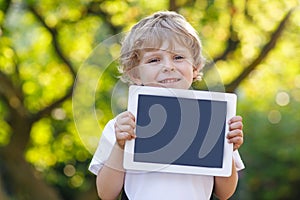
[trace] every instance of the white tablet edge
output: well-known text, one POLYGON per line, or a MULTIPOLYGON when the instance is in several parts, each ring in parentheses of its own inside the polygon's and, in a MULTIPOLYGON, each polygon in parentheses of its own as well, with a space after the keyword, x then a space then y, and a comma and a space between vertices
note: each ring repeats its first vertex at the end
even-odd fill
MULTIPOLYGON (((134 140, 126 141, 124 152, 124 160, 123 165, 124 169, 134 171, 149 171, 177 173, 190 174, 203 175, 218 176, 222 176, 227 177, 231 175, 232 171, 232 159, 233 145, 228 143, 225 136, 224 143, 224 152, 223 163, 222 168, 201 167, 197 166, 187 166, 171 164, 148 163, 138 162, 134 162, 134 148, 135 142, 134 140)), ((129 90, 128 105, 128 111, 132 112, 136 116, 137 112, 137 108, 138 96, 141 94, 149 95, 166 96, 173 96, 185 98, 200 99, 214 100, 227 101, 227 112, 226 119, 227 121, 231 118, 236 115, 236 104, 237 98, 235 94, 231 93, 225 93, 205 91, 193 90, 186 90, 166 88, 155 87, 141 86, 130 86, 129 90)), ((229 130, 228 123, 226 123, 225 134, 227 134, 229 130)))

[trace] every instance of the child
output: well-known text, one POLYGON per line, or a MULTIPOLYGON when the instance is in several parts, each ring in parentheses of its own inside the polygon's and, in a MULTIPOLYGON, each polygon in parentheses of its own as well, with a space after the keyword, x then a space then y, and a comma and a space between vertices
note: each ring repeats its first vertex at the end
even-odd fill
MULTIPOLYGON (((135 118, 132 113, 126 111, 109 121, 104 129, 96 152, 91 162, 89 170, 98 176, 96 182, 99 197, 102 199, 116 199, 124 188, 125 193, 122 197, 127 197, 131 200, 158 200, 173 199, 206 200, 210 198, 212 193, 220 199, 228 199, 234 192, 236 188, 238 180, 237 170, 243 169, 244 166, 237 150, 243 142, 242 119, 239 115, 234 117, 229 121, 229 132, 227 136, 229 143, 233 143, 234 148, 232 166, 232 175, 229 177, 219 177, 157 172, 144 172, 136 173, 125 171, 122 166, 123 160, 123 151, 126 140, 130 140, 136 137, 134 130, 136 125, 135 118)), ((180 15, 174 12, 165 11, 155 13, 136 24, 124 40, 121 51, 120 65, 121 79, 132 84, 160 87, 184 89, 189 89, 193 81, 198 79, 200 71, 204 63, 204 61, 201 51, 201 42, 196 32, 188 22, 180 15)))

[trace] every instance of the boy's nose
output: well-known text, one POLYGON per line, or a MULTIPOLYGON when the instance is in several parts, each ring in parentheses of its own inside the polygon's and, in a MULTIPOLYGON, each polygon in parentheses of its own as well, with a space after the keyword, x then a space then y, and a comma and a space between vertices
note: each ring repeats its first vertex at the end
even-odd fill
POLYGON ((172 66, 164 66, 162 71, 164 72, 175 71, 175 68, 172 66))
POLYGON ((175 71, 175 67, 171 60, 168 59, 167 58, 163 64, 163 66, 162 71, 165 72, 171 71, 175 71))

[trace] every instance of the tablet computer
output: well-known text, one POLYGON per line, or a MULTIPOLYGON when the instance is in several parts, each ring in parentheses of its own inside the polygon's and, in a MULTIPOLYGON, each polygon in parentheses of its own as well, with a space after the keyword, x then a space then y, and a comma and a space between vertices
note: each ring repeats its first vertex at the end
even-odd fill
POLYGON ((228 120, 236 115, 236 95, 231 93, 225 93, 205 91, 189 90, 143 86, 130 86, 129 90, 128 105, 128 111, 132 112, 136 119, 136 138, 126 142, 124 152, 124 169, 129 170, 164 172, 190 174, 218 176, 230 176, 232 168, 232 159, 233 145, 227 142, 226 135, 229 131, 228 120))

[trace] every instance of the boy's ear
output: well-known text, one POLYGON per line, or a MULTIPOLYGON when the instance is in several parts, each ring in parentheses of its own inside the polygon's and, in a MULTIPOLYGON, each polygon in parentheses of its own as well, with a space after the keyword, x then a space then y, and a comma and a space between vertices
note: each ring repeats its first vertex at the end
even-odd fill
POLYGON ((199 66, 193 66, 193 78, 197 78, 198 75, 200 70, 201 70, 201 65, 197 65, 199 66))

